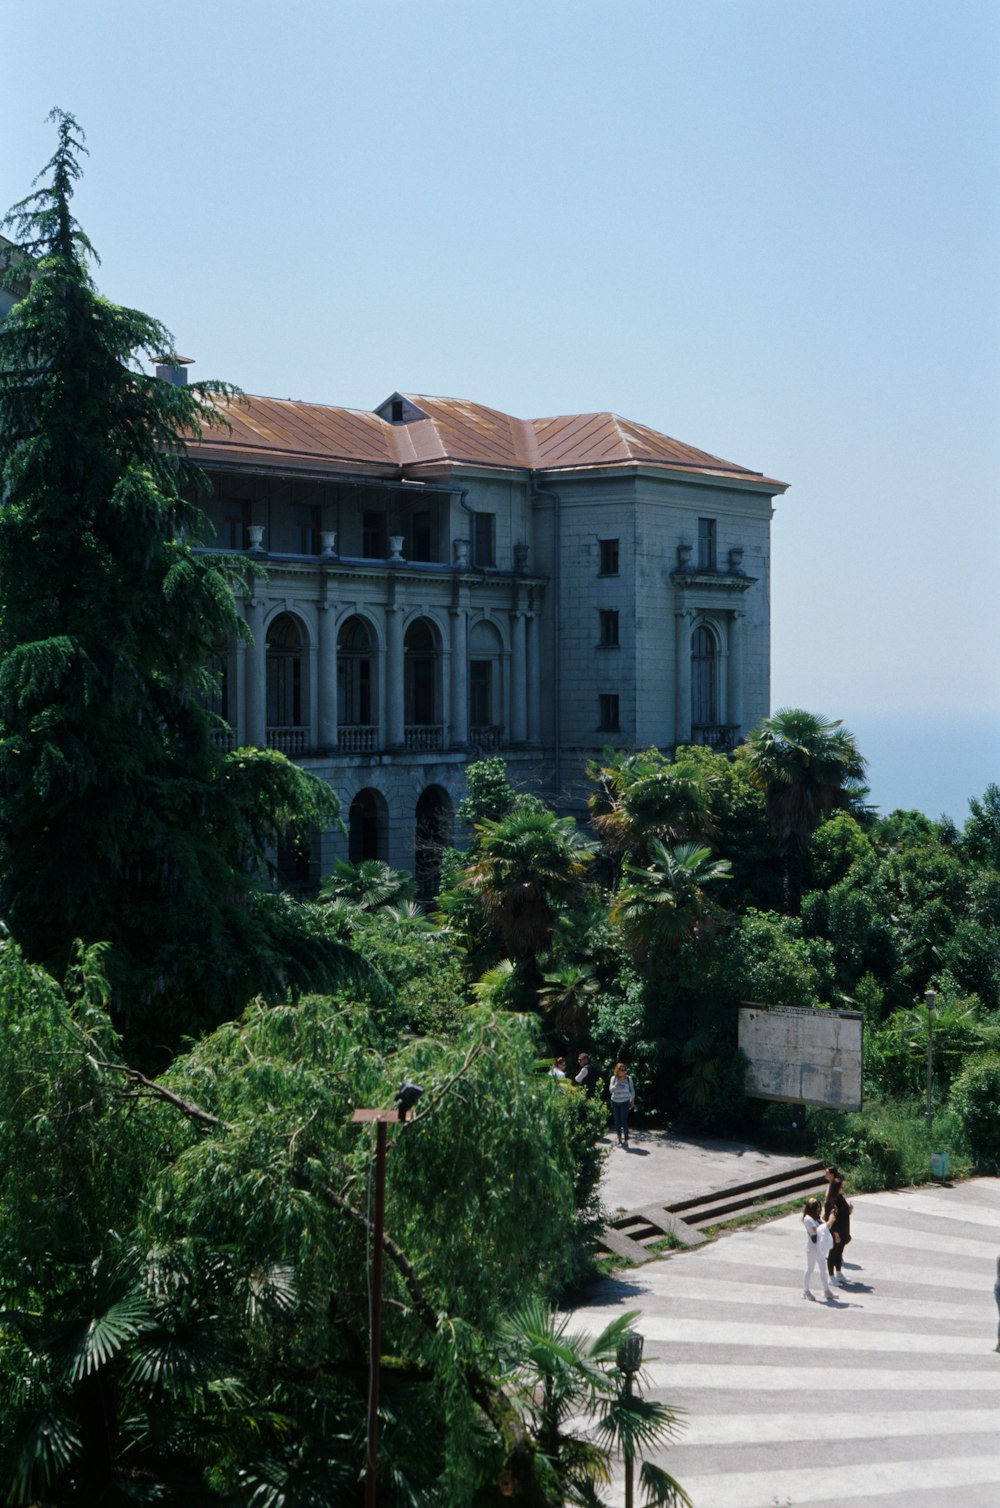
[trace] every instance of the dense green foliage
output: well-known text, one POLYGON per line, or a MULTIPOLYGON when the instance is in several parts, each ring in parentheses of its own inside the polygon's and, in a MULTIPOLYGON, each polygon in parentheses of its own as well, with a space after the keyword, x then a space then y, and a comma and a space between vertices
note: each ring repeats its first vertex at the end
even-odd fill
POLYGON ((243 587, 242 563, 195 549, 207 526, 195 502, 204 481, 185 455, 184 440, 219 418, 213 400, 232 391, 214 382, 178 387, 142 374, 136 363, 172 350, 171 336, 156 320, 100 297, 88 269, 93 250, 70 210, 83 141, 72 117, 56 112, 58 145, 41 186, 6 217, 20 247, 10 278, 32 265, 26 293, 0 325, 0 810, 0 913, 29 956, 63 970, 75 938, 111 943, 107 964, 117 1017, 148 1053, 238 1009, 255 990, 343 980, 346 952, 312 937, 293 910, 264 902, 259 880, 267 846, 333 823, 338 806, 331 790, 272 752, 246 751, 224 758, 213 741, 217 721, 208 709, 215 644, 246 633, 233 595, 243 587))
MULTIPOLYGON (((372 1133, 349 1122, 356 1104, 386 1104, 404 1078, 422 1083, 425 1094, 409 1122, 390 1131, 384 1326, 382 1470, 398 1503, 496 1501, 487 1488, 506 1469, 520 1482, 524 1501, 541 1505, 580 1500, 553 1479, 550 1444, 535 1433, 523 1379, 540 1355, 512 1332, 510 1313, 557 1295, 579 1268, 578 1220, 592 1220, 597 1173, 594 1111, 582 1094, 537 1072, 535 1030, 527 1017, 470 1009, 449 1041, 408 1040, 389 1047, 361 1004, 313 997, 285 1006, 256 1005, 197 1044, 154 1084, 126 1066, 106 1011, 99 953, 81 954, 64 991, 9 944, 0 949, 0 1093, 0 1223, 5 1314, 0 1332, 0 1473, 4 1500, 16 1504, 113 1502, 132 1485, 190 1501, 282 1506, 358 1501, 366 1380, 372 1133)), ((636 1403, 634 1429, 655 1426, 661 1414, 636 1403)))

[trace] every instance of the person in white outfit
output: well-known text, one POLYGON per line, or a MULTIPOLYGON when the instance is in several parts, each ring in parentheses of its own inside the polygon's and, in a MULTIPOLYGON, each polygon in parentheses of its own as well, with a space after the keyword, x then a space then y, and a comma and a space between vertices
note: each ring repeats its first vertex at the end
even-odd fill
POLYGON ((803 1298, 814 1299, 811 1284, 814 1269, 818 1271, 822 1281, 824 1297, 828 1300, 833 1298, 827 1271, 827 1256, 833 1244, 831 1226, 835 1217, 833 1211, 826 1222, 822 1217, 822 1207, 818 1198, 811 1198, 806 1203, 802 1217, 806 1232, 806 1266, 804 1280, 803 1298))

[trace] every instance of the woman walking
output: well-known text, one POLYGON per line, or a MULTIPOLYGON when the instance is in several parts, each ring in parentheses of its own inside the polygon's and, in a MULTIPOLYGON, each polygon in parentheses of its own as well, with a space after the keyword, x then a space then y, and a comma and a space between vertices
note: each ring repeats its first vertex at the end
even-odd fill
POLYGON ((832 1166, 827 1169, 828 1188, 823 1207, 823 1218, 828 1221, 832 1215, 831 1228, 833 1242, 827 1260, 827 1269, 830 1280, 841 1287, 847 1287, 842 1270, 845 1247, 851 1240, 851 1206, 844 1193, 844 1182, 837 1168, 832 1166))
POLYGON ((635 1094, 633 1082, 625 1064, 619 1061, 615 1066, 609 1085, 609 1091, 613 1123, 617 1136, 618 1145, 629 1146, 629 1132, 628 1127, 629 1113, 634 1106, 635 1094))
POLYGON ((824 1297, 829 1300, 834 1297, 827 1277, 826 1258, 832 1244, 831 1226, 833 1215, 826 1222, 822 1217, 819 1198, 811 1198, 806 1202, 802 1217, 806 1233, 806 1266, 804 1278, 803 1298, 812 1300, 814 1296, 811 1289, 813 1270, 817 1271, 822 1281, 824 1297))

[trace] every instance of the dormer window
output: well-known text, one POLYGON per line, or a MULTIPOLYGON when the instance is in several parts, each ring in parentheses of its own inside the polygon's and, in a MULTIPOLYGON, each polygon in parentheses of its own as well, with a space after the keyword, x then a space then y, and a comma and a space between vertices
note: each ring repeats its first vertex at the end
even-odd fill
POLYGON ((400 398, 396 398, 391 401, 390 421, 396 423, 404 421, 404 401, 400 398))

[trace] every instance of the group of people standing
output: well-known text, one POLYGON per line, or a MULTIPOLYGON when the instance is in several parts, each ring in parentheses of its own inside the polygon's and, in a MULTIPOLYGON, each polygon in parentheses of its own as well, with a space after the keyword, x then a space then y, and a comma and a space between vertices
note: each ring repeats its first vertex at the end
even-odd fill
POLYGON ((821 1278, 824 1298, 831 1300, 834 1296, 831 1285, 848 1286, 842 1272, 844 1252, 851 1239, 851 1205, 845 1196, 843 1175, 834 1165, 826 1167, 827 1188, 824 1198, 814 1197, 806 1202, 802 1217, 806 1233, 806 1266, 804 1279, 803 1298, 814 1299, 811 1284, 814 1271, 818 1271, 821 1278))
MULTIPOLYGON (((615 1066, 608 1083, 608 1088, 613 1124, 619 1146, 629 1146, 629 1116, 635 1104, 635 1086, 626 1064, 620 1061, 615 1066)), ((591 1063, 589 1054, 582 1052, 578 1056, 579 1071, 574 1077, 574 1082, 585 1090, 589 1097, 596 1095, 601 1081, 600 1071, 591 1063)), ((555 1057, 551 1075, 557 1078, 566 1078, 568 1074, 565 1057, 555 1057)))

